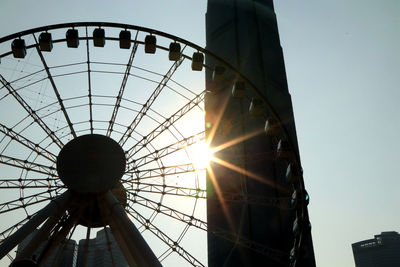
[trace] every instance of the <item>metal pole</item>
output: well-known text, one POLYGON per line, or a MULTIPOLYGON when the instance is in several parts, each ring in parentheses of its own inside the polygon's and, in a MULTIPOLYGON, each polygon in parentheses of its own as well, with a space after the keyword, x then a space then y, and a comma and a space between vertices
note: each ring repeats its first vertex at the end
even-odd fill
POLYGON ((132 266, 139 266, 131 252, 128 245, 122 237, 123 234, 119 232, 119 228, 116 224, 114 220, 110 221, 109 219, 109 226, 110 224, 111 231, 114 237, 117 242, 119 247, 123 253, 128 263, 132 266))
POLYGON ((43 242, 47 241, 51 232, 54 227, 59 221, 61 217, 64 213, 67 207, 66 203, 62 207, 60 206, 56 213, 50 217, 35 234, 23 250, 17 255, 16 259, 19 259, 30 258, 31 256, 43 242))
MULTIPOLYGON (((103 214, 106 214, 106 220, 109 224, 113 233, 116 232, 120 234, 116 236, 117 242, 124 247, 125 244, 130 255, 126 258, 133 258, 133 262, 129 262, 130 266, 157 267, 161 267, 161 264, 153 252, 140 233, 128 217, 124 209, 118 201, 110 191, 109 191, 102 196, 103 197, 99 201, 103 214), (123 240, 122 244, 120 243, 121 239, 123 240)), ((124 252, 123 248, 120 249, 124 252)))
POLYGON ((26 223, 22 226, 13 234, 6 239, 0 246, 0 259, 6 255, 17 245, 32 232, 51 215, 55 213, 60 209, 63 209, 69 201, 71 197, 71 192, 67 191, 51 201, 51 202, 42 209, 26 223))
POLYGON ((110 225, 111 231, 121 250, 130 266, 139 266, 132 254, 127 243, 126 242, 123 238, 123 234, 119 230, 120 228, 117 223, 115 219, 111 219, 109 218, 113 216, 112 214, 112 210, 111 213, 109 208, 108 210, 108 205, 104 205, 105 200, 101 198, 99 198, 98 202, 102 215, 105 219, 106 223, 110 225))
POLYGON ((52 255, 53 251, 57 248, 61 250, 62 248, 60 245, 63 240, 65 240, 65 238, 76 222, 77 219, 76 216, 72 215, 65 222, 61 229, 61 230, 54 234, 53 238, 48 241, 44 250, 41 254, 37 261, 38 264, 41 265, 45 263, 48 258, 52 255))

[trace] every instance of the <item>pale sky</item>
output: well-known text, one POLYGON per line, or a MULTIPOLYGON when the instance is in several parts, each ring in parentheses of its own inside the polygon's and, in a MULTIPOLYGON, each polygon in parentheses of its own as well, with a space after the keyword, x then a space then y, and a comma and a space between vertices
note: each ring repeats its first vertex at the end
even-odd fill
MULTIPOLYGON (((318 0, 299 1, 281 0, 275 2, 281 41, 284 53, 290 93, 293 101, 295 118, 306 187, 311 197, 309 209, 317 266, 328 267, 347 267, 354 266, 351 243, 370 238, 383 231, 400 231, 399 195, 400 183, 397 171, 400 146, 397 136, 400 129, 400 87, 400 15, 400 2, 396 0, 318 0)), ((99 1, 24 1, 2 0, 0 6, 0 36, 35 27, 58 23, 78 21, 99 21, 118 22, 149 27, 176 35, 205 47, 205 23, 206 1, 195 0, 99 1)))

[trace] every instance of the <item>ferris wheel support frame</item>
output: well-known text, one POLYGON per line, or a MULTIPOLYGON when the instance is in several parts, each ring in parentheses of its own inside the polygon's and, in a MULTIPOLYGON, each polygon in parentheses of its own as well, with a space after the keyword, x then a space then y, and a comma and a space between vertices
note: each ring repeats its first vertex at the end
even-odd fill
POLYGON ((0 258, 2 258, 6 255, 16 246, 38 227, 41 224, 52 215, 62 210, 65 211, 68 205, 72 198, 72 194, 68 191, 67 191, 62 194, 56 198, 50 201, 50 203, 40 210, 27 222, 13 234, 6 239, 0 246, 0 258))
POLYGON ((42 226, 34 235, 30 241, 23 249, 21 252, 17 254, 16 259, 17 260, 21 259, 30 258, 38 247, 45 241, 49 238, 49 235, 54 227, 56 226, 65 212, 69 205, 68 206, 67 203, 62 207, 61 207, 57 210, 55 214, 49 216, 49 217, 42 226))
POLYGON ((110 191, 109 191, 104 194, 99 196, 100 210, 110 227, 113 234, 116 238, 117 242, 128 262, 130 266, 156 267, 160 267, 162 266, 156 256, 151 249, 138 230, 126 214, 124 209, 121 204, 110 191))
MULTIPOLYGON (((47 240, 45 248, 39 257, 38 263, 44 263, 54 250, 66 236, 77 219, 73 213, 64 223, 61 219, 67 209, 68 210, 77 198, 74 194, 68 190, 52 201, 42 209, 29 221, 0 245, 0 256, 3 257, 9 253, 12 249, 30 234, 34 233, 38 226, 44 222, 42 226, 18 255, 14 261, 15 262, 29 258, 42 243, 47 240), (53 229, 55 229, 51 236, 50 235, 53 229)), ((122 205, 114 196, 110 191, 97 195, 100 205, 100 209, 116 240, 127 261, 130 266, 157 267, 162 266, 158 259, 133 223, 127 216, 122 205)))

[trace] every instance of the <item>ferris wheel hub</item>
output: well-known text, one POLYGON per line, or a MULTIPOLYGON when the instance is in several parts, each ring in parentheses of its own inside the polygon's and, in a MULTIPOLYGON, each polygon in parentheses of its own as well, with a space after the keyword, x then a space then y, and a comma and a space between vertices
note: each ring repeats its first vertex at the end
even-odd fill
POLYGON ((105 192, 113 188, 120 179, 124 173, 126 165, 126 160, 124 151, 118 143, 107 136, 95 134, 90 134, 77 137, 66 144, 61 150, 57 158, 57 171, 60 178, 69 189, 75 192, 83 194, 98 193, 105 192))

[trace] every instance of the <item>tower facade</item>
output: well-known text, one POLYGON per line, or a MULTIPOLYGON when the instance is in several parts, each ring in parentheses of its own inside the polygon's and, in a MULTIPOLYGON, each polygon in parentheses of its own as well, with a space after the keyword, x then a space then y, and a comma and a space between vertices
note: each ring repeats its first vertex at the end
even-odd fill
POLYGON ((373 239, 369 239, 352 244, 352 248, 356 267, 376 267, 380 266, 391 267, 400 266, 400 234, 392 231, 393 232, 383 232, 379 235, 375 235, 373 239))
POLYGON ((105 228, 106 230, 101 230, 97 232, 96 239, 96 248, 95 253, 96 257, 94 266, 98 267, 103 266, 127 267, 128 265, 123 254, 109 228, 105 228), (111 244, 107 245, 107 240, 106 231, 107 231, 108 239, 111 244))
POLYGON ((77 262, 76 266, 78 267, 82 266, 91 267, 113 266, 118 267, 127 267, 128 264, 117 243, 109 228, 104 228, 106 229, 99 230, 96 235, 97 238, 89 239, 89 243, 86 248, 86 238, 79 241, 77 262))
MULTIPOLYGON (((286 176, 291 155, 283 159, 277 157, 277 148, 279 141, 286 138, 291 145, 291 152, 297 159, 297 170, 302 171, 299 165, 297 140, 292 108, 291 97, 288 91, 284 62, 272 0, 235 0, 231 1, 215 0, 208 0, 206 19, 206 49, 229 63, 252 82, 269 102, 285 128, 285 134, 279 133, 268 137, 264 132, 265 121, 271 115, 265 110, 258 114, 249 112, 249 108, 259 97, 248 92, 246 97, 232 97, 232 86, 238 78, 228 73, 224 76, 225 82, 217 84, 213 79, 212 71, 205 72, 208 92, 205 100, 207 136, 211 141, 211 147, 227 147, 215 153, 216 158, 221 159, 211 164, 212 173, 208 173, 207 181, 208 197, 207 205, 209 266, 261 266, 287 266, 289 262, 296 266, 315 266, 315 262, 307 210, 299 211, 288 202, 299 186, 288 183, 286 176), (241 201, 228 201, 226 195, 245 196, 241 201), (298 231, 302 231, 301 240, 299 238, 298 231)), ((219 64, 206 56, 206 64, 212 68, 219 64)), ((302 201, 309 196, 302 193, 302 201)))

